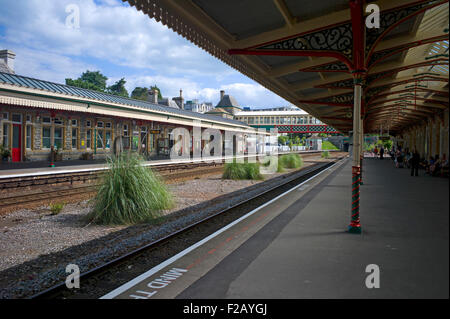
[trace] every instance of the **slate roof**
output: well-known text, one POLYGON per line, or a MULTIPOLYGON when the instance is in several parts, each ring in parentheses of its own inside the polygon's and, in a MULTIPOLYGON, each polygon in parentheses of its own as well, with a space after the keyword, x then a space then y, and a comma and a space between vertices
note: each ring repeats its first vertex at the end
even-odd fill
POLYGON ((234 97, 230 95, 224 95, 223 97, 216 106, 216 108, 223 107, 234 107, 241 108, 234 97))
POLYGON ((244 127, 249 127, 249 126, 239 121, 230 119, 226 119, 222 117, 193 112, 186 110, 155 104, 147 101, 137 100, 86 89, 66 85, 32 78, 3 72, 0 72, 0 82, 17 86, 35 89, 67 95, 69 97, 79 97, 97 100, 104 103, 116 103, 144 108, 173 115, 186 116, 196 118, 207 121, 208 120, 237 125, 244 127))

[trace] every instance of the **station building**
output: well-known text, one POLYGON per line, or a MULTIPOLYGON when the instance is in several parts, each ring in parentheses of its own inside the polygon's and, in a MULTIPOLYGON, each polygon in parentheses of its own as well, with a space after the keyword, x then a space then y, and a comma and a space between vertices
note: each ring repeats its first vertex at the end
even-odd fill
MULTIPOLYGON (((240 133, 251 133, 256 131, 247 125, 236 120, 192 112, 170 105, 159 104, 154 101, 141 101, 27 77, 14 74, 12 61, 14 57, 11 51, 3 50, 0 77, 0 144, 5 149, 10 151, 10 159, 14 162, 26 161, 49 160, 53 148, 57 160, 92 159, 102 159, 119 147, 139 152, 148 158, 160 155, 164 156, 169 155, 171 145, 170 134, 175 127, 184 127, 192 133, 193 126, 199 126, 203 129, 212 128, 220 130, 223 135, 225 131, 240 133)), ((157 91, 152 95, 157 97, 157 91)))

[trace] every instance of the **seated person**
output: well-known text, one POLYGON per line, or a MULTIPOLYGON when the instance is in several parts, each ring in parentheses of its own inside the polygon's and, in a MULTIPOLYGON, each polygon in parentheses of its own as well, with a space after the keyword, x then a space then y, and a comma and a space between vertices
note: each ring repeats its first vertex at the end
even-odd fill
POLYGON ((427 173, 431 175, 430 172, 430 168, 434 165, 435 161, 433 157, 431 155, 429 159, 429 160, 425 168, 426 172, 427 173))

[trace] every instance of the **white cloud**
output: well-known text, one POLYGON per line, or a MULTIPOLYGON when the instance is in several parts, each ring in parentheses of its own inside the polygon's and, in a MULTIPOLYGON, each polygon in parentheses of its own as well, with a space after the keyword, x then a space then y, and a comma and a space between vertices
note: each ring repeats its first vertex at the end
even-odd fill
POLYGON ((123 76, 126 80, 129 93, 135 86, 148 86, 157 84, 166 96, 177 96, 181 87, 186 98, 218 103, 220 89, 224 89, 235 97, 241 105, 263 106, 286 105, 285 101, 203 51, 164 26, 118 0, 29 0, 25 1, 3 1, 0 16, 0 30, 4 30, 0 42, 0 46, 16 51, 16 73, 62 83, 66 77, 78 77, 84 70, 99 70, 110 78, 110 84, 123 76), (80 29, 67 27, 65 23, 68 13, 64 10, 68 4, 77 4, 80 9, 80 29))

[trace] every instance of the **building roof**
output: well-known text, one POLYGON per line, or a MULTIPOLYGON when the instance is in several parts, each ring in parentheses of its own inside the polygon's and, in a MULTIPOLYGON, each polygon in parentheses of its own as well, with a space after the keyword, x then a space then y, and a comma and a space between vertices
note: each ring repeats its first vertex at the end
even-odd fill
POLYGON ((158 99, 158 104, 164 105, 169 107, 179 109, 179 107, 177 103, 173 100, 169 98, 158 99))
POLYGON ((221 107, 232 107, 241 108, 234 97, 230 95, 224 95, 223 97, 216 106, 216 108, 221 107))
POLYGON ((225 118, 218 116, 203 114, 180 109, 172 107, 155 104, 147 101, 137 100, 86 89, 51 82, 18 75, 0 72, 0 84, 3 83, 20 87, 35 89, 46 92, 58 93, 65 95, 69 98, 77 97, 95 100, 106 104, 111 103, 116 103, 131 106, 144 108, 158 112, 161 112, 176 116, 194 118, 205 121, 212 121, 241 126, 250 128, 249 126, 239 121, 225 118))
POLYGON ((308 113, 302 110, 298 109, 299 110, 279 111, 242 111, 235 113, 235 116, 293 116, 304 115, 308 115, 308 113))

